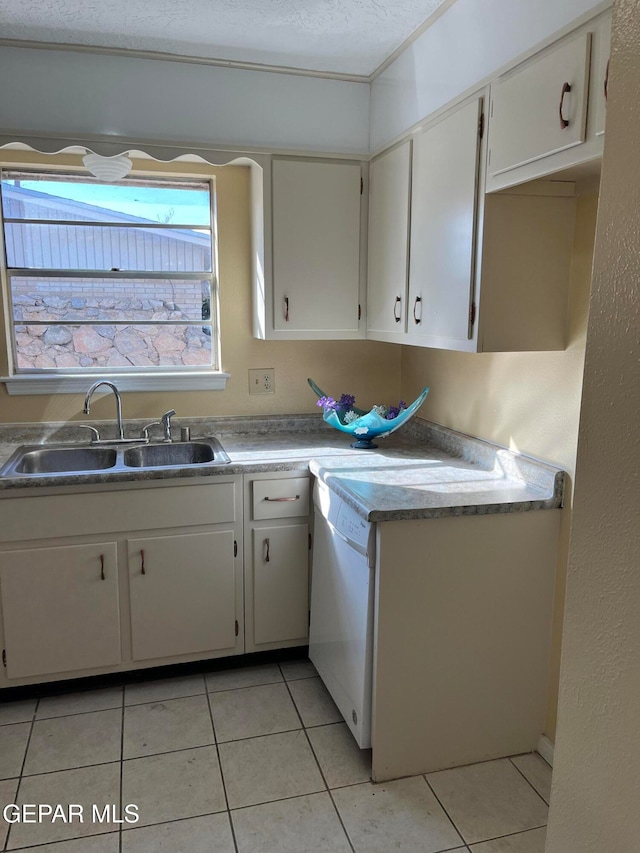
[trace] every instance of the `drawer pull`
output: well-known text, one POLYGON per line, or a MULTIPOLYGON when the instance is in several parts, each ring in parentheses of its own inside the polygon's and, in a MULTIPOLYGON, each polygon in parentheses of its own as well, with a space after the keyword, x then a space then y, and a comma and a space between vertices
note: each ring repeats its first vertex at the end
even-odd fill
POLYGON ((100 555, 101 571, 101 580, 105 581, 104 562, 104 555, 102 554, 100 555))
POLYGON ((270 561, 270 542, 269 538, 264 539, 265 551, 265 563, 269 563, 270 561))
POLYGON ((571 86, 567 81, 563 85, 561 92, 561 96, 559 106, 559 117, 561 129, 566 129, 569 125, 569 120, 565 119, 563 115, 563 110, 565 95, 571 92, 571 86))
POLYGON ((144 550, 140 549, 141 569, 141 574, 144 575, 146 574, 145 565, 145 557, 144 550))
POLYGON ((296 501, 300 499, 300 495, 296 495, 293 497, 283 497, 271 498, 267 496, 264 499, 265 501, 270 502, 291 502, 296 501))

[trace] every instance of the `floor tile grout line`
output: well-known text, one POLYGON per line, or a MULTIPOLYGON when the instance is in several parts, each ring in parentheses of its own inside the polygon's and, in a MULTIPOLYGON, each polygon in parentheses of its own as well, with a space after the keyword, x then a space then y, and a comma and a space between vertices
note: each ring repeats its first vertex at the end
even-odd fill
POLYGON ((71 767, 64 767, 52 770, 43 771, 36 773, 22 774, 21 780, 33 779, 33 778, 52 775, 56 773, 62 773, 98 767, 119 764, 120 762, 119 758, 108 761, 98 762, 93 764, 83 765, 75 765, 71 767))
POLYGON ((546 829, 547 824, 541 824, 539 825, 516 831, 517 832, 508 833, 484 839, 474 840, 476 841, 464 842, 470 846, 478 844, 482 844, 494 841, 526 834, 535 830, 542 829, 546 829))
POLYGON ((542 800, 548 808, 549 807, 549 803, 542 795, 537 789, 531 781, 521 769, 514 762, 510 756, 509 761, 516 770, 526 781, 529 785, 542 800))
POLYGON ((72 842, 82 841, 89 839, 116 835, 119 830, 114 830, 107 832, 101 832, 61 839, 49 841, 43 841, 18 848, 13 848, 6 853, 27 853, 35 848, 45 847, 54 845, 65 844, 72 842))
POLYGON ((177 817, 166 820, 161 820, 146 824, 140 825, 132 825, 121 828, 124 834, 147 828, 158 826, 166 826, 173 823, 184 822, 189 820, 193 820, 205 817, 211 817, 217 815, 229 814, 230 810, 225 807, 217 811, 210 811, 197 814, 189 815, 182 817, 177 817))
POLYGON ((206 696, 206 690, 205 692, 194 694, 187 694, 183 696, 173 696, 169 697, 152 699, 139 702, 127 703, 125 704, 125 708, 136 708, 141 706, 175 701, 183 699, 194 698, 201 696, 206 696))
POLYGON ((442 809, 461 839, 464 845, 470 844, 469 843, 461 830, 451 816, 427 778, 427 774, 422 774, 422 777, 442 809))
POLYGON ((300 731, 304 729, 303 725, 298 728, 292 729, 286 729, 279 731, 273 731, 263 734, 244 736, 246 737, 235 738, 228 740, 223 740, 219 741, 220 744, 235 743, 266 737, 274 735, 291 733, 300 731))
MULTIPOLYGON (((17 785, 14 799, 17 804, 23 777, 23 776, 29 750, 38 708, 40 703, 40 698, 37 698, 33 711, 29 732, 21 765, 20 771, 18 775, 18 783, 17 785)), ((14 824, 10 824, 4 844, 4 850, 8 849, 11 832, 14 824)))
POLYGON ((86 716, 95 713, 102 713, 108 711, 117 710, 121 709, 122 703, 105 708, 96 709, 88 711, 82 711, 59 714, 51 716, 44 716, 36 718, 36 722, 42 722, 60 719, 65 719, 76 716, 86 716))
POLYGON ((281 684, 285 681, 282 677, 281 679, 257 683, 255 684, 243 685, 213 690, 206 687, 206 693, 209 695, 215 695, 219 693, 226 693, 238 690, 246 690, 258 687, 270 686, 276 684, 281 684))
MULTIPOLYGON (((115 759, 110 761, 97 762, 93 764, 83 765, 75 765, 71 767, 65 767, 29 774, 22 774, 23 778, 27 779, 59 773, 85 769, 121 763, 120 759, 115 759)), ((214 741, 210 743, 200 744, 188 747, 182 747, 178 749, 165 750, 122 759, 124 762, 133 761, 181 752, 205 748, 216 745, 214 741)), ((9 777, 13 779, 19 777, 9 777)), ((236 741, 229 741, 230 743, 236 741)))
MULTIPOLYGON (((283 675, 282 679, 253 685, 225 688, 218 690, 210 690, 205 686, 203 691, 195 693, 187 693, 183 695, 158 698, 150 700, 131 702, 124 701, 124 708, 135 707, 147 704, 152 704, 199 696, 231 692, 235 690, 242 690, 254 687, 267 686, 273 684, 288 683, 292 681, 310 680, 319 676, 305 676, 287 680, 283 675)), ((60 719, 73 716, 80 716, 112 710, 117 710, 123 706, 120 701, 117 705, 112 705, 102 708, 80 711, 73 711, 47 716, 37 716, 33 719, 24 719, 0 724, 0 732, 3 727, 31 722, 39 722, 47 720, 60 719)), ((43 699, 56 698, 67 694, 54 694, 50 696, 38 697, 37 704, 43 699)), ((87 689, 87 694, 93 691, 87 689)), ((7 705, 12 703, 7 701, 7 705)))
POLYGON ((225 803, 227 815, 232 836, 234 850, 238 853, 238 846, 230 808, 223 768, 215 725, 212 706, 208 691, 206 694, 214 741, 218 761, 218 765, 225 803))
MULTIPOLYGON (((125 692, 123 687, 122 691, 121 708, 121 738, 120 761, 120 781, 119 785, 120 799, 120 816, 121 818, 124 810, 123 795, 124 758, 125 717, 125 692)), ((122 833, 123 829, 122 824, 119 826, 118 839, 118 852, 122 853, 123 839, 122 833)))
POLYGON ((328 795, 330 799, 339 822, 342 828, 352 853, 355 853, 355 848, 345 826, 334 799, 317 755, 310 740, 308 732, 287 681, 285 678, 285 683, 288 693, 300 720, 305 737, 314 759, 328 795))
POLYGON ((83 836, 75 836, 70 838, 48 841, 41 841, 34 845, 30 845, 26 847, 16 848, 9 853, 19 853, 24 850, 30 850, 35 847, 46 846, 99 837, 115 835, 121 833, 134 832, 140 829, 144 829, 157 826, 165 826, 169 824, 218 815, 229 814, 230 810, 225 808, 220 810, 182 817, 136 826, 121 827, 121 830, 116 830, 83 836))

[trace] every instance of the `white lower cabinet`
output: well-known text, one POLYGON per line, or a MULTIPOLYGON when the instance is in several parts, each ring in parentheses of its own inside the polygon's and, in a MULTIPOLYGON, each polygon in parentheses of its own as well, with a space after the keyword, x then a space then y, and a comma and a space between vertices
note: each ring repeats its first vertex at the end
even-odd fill
POLYGON ((2 499, 0 518, 0 626, 5 665, 0 674, 0 687, 240 654, 244 651, 242 515, 242 477, 222 476, 214 481, 112 489, 2 499))
POLYGON ((310 496, 308 475, 295 476, 289 471, 247 475, 245 485, 245 610, 245 650, 249 652, 304 645, 308 642, 310 558, 310 496))
POLYGON ((253 528, 253 542, 250 586, 252 594, 251 602, 253 637, 253 646, 256 650, 267 645, 295 642, 297 646, 306 643, 308 632, 309 592, 309 526, 306 522, 291 525, 253 528))
POLYGON ((187 654, 234 650, 239 632, 235 609, 235 584, 234 532, 229 530, 127 540, 133 661, 139 661, 187 654))
POLYGON ((0 516, 0 628, 4 665, 0 670, 0 686, 10 686, 222 657, 256 651, 305 645, 309 636, 310 508, 309 475, 305 472, 279 471, 242 476, 224 476, 185 483, 114 489, 94 487, 95 491, 60 490, 60 494, 2 498, 0 516))
POLYGON ((115 541, 100 543, 14 550, 0 554, 0 580, 6 673, 9 678, 43 676, 66 671, 100 668, 119 664, 121 660, 120 619, 117 550, 115 541))

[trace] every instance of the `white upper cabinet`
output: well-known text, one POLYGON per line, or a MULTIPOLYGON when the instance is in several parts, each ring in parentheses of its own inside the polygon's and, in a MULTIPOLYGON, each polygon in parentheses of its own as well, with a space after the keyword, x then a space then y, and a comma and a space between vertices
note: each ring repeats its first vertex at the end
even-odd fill
POLYGON ((502 76, 491 85, 491 103, 489 121, 489 146, 487 176, 487 191, 493 191, 542 177, 601 157, 606 108, 605 83, 610 41, 610 13, 606 13, 502 76))
POLYGON ((274 159, 272 165, 272 300, 266 299, 265 337, 285 339, 320 339, 360 337, 360 319, 362 164, 349 161, 326 161, 274 159))
POLYGON ((448 348, 467 348, 472 335, 472 305, 474 285, 474 271, 480 132, 483 99, 479 96, 450 112, 434 124, 427 127, 414 138, 411 216, 411 245, 408 316, 408 335, 423 345, 448 348))
POLYGON ((572 39, 495 84, 492 88, 489 170, 491 174, 498 174, 584 142, 586 130, 587 100, 591 33, 586 33, 572 39))
POLYGON ((476 96, 449 111, 416 133, 412 138, 374 160, 370 169, 368 291, 367 297, 368 337, 372 339, 441 348, 475 350, 474 327, 475 252, 478 208, 483 97, 476 96))
POLYGON ((411 140, 407 140, 399 146, 390 150, 371 163, 369 174, 368 284, 367 295, 367 335, 371 338, 388 341, 400 340, 404 337, 407 327, 407 302, 409 247, 409 225, 411 182, 411 140))
POLYGON ((413 136, 412 169, 407 162, 408 142, 382 155, 372 165, 369 273, 369 338, 412 345, 472 352, 560 350, 566 346, 566 311, 573 244, 575 205, 574 184, 564 181, 537 181, 489 194, 481 192, 485 175, 482 131, 483 95, 478 95, 451 109, 413 136), (405 287, 407 219, 405 205, 410 195, 409 281, 407 298, 405 287), (406 186, 411 173, 411 188, 406 186))
POLYGON ((608 98, 608 83, 611 35, 611 15, 607 14, 602 19, 595 30, 592 45, 592 73, 589 117, 590 129, 596 137, 604 135, 605 129, 607 96, 608 98))

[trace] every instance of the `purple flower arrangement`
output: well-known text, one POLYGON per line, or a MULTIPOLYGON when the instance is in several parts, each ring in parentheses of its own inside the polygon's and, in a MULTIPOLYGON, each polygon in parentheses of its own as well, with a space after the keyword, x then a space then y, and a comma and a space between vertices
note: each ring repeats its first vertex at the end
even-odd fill
MULTIPOLYGON (((327 396, 321 396, 317 401, 317 405, 325 410, 335 411, 343 423, 349 423, 353 421, 363 413, 354 409, 355 403, 355 396, 348 394, 342 394, 337 402, 334 398, 327 396)), ((397 406, 391 406, 379 405, 373 406, 373 410, 382 417, 388 420, 393 420, 399 415, 401 411, 407 408, 407 405, 402 399, 397 406)))

